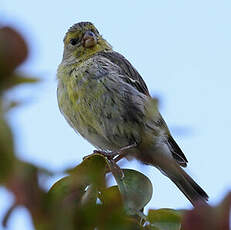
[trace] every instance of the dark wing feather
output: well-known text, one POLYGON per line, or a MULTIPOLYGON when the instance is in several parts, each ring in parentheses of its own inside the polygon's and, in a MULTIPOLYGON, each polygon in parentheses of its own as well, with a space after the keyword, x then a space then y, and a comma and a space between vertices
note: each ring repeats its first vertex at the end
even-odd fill
POLYGON ((168 144, 172 153, 173 158, 183 167, 186 167, 188 162, 187 159, 182 151, 171 135, 168 138, 168 144))
POLYGON ((155 123, 158 128, 159 126, 161 130, 165 130, 166 131, 165 135, 167 138, 166 137, 166 142, 171 152, 173 157, 177 162, 177 163, 183 167, 186 167, 188 162, 184 154, 180 148, 171 135, 166 123, 162 117, 163 116, 159 115, 159 118, 155 123))
POLYGON ((123 79, 125 82, 131 85, 135 88, 140 92, 146 95, 150 96, 148 89, 146 84, 140 75, 137 71, 132 65, 125 57, 118 53, 114 51, 106 52, 103 51, 98 53, 98 55, 100 55, 108 59, 113 63, 119 66, 123 72, 125 77, 123 79))

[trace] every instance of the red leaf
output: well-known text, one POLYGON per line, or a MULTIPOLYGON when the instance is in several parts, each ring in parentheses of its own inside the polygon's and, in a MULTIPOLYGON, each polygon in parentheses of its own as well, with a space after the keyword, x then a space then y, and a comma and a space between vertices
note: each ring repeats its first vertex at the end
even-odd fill
POLYGON ((199 205, 193 209, 189 211, 186 211, 183 217, 182 225, 182 229, 187 230, 229 230, 229 216, 231 204, 231 194, 230 192, 222 202, 221 204, 215 207, 212 207, 208 205, 199 205))
POLYGON ((26 58, 28 54, 28 49, 26 43, 21 35, 15 30, 9 27, 3 27, 1 28, 0 29, 0 76, 6 77, 7 76, 14 71, 14 69, 22 63, 26 58))

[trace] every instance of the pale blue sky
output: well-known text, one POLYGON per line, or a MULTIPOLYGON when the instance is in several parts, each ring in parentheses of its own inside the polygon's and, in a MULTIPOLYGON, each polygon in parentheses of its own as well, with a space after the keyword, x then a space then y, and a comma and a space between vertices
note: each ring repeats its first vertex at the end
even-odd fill
MULTIPOLYGON (((74 23, 87 20, 93 22, 102 34, 114 48, 128 58, 144 78, 152 95, 160 96, 161 102, 160 109, 174 136, 189 160, 188 171, 195 179, 209 194, 211 204, 216 204, 231 187, 230 166, 231 159, 230 150, 231 108, 230 109, 231 91, 231 1, 227 0, 182 1, 178 0, 149 1, 119 0, 110 2, 106 0, 92 1, 75 0, 53 1, 2 0, 0 8, 0 23, 9 24, 19 29, 24 35, 31 49, 31 56, 22 68, 28 74, 42 78, 44 82, 35 87, 20 87, 9 96, 24 99, 28 102, 22 107, 11 112, 10 120, 14 126, 18 156, 23 159, 56 171, 78 164, 84 155, 92 152, 93 147, 74 132, 68 125, 59 112, 56 99, 56 69, 62 58, 63 46, 62 40, 67 29, 74 23)), ((190 207, 189 202, 173 184, 157 170, 151 167, 145 166, 135 162, 124 162, 123 167, 135 168, 140 170, 152 180, 154 188, 154 195, 147 208, 183 208, 190 207)), ((33 229, 28 219, 28 214, 23 208, 14 213, 8 230, 24 229, 28 230, 33 229)), ((3 213, 12 201, 12 197, 5 190, 0 188, 0 220, 3 213)), ((51 185, 58 178, 51 178, 47 186, 51 185)))

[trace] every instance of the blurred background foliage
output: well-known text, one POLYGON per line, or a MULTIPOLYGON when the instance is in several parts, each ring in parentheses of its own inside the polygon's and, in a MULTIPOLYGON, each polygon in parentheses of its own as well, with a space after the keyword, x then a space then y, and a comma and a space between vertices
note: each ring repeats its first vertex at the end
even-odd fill
POLYGON ((20 106, 23 102, 15 100, 9 99, 7 95, 9 90, 22 84, 36 84, 39 80, 35 78, 28 77, 23 73, 18 71, 18 67, 25 61, 28 55, 28 46, 20 33, 14 29, 9 27, 1 27, 0 30, 0 185, 8 189, 14 195, 14 203, 5 214, 2 224, 5 228, 10 220, 11 214, 17 206, 24 206, 29 212, 36 230, 66 229, 70 230, 75 229, 97 229, 102 230, 106 229, 110 230, 117 229, 123 230, 133 229, 178 230, 206 230, 229 230, 229 214, 231 203, 231 194, 228 194, 221 204, 216 207, 198 205, 198 206, 191 210, 175 210, 169 209, 149 210, 147 215, 143 214, 143 209, 150 200, 152 196, 153 190, 152 184, 148 178, 140 172, 129 169, 120 169, 114 162, 109 160, 98 154, 90 155, 83 160, 81 164, 72 169, 66 171, 66 176, 54 184, 48 192, 39 183, 40 176, 47 177, 53 174, 46 169, 18 159, 15 154, 14 144, 15 138, 12 134, 12 128, 8 123, 7 117, 13 107, 20 106), (108 187, 106 174, 109 173, 114 176, 117 183, 115 186, 108 187))

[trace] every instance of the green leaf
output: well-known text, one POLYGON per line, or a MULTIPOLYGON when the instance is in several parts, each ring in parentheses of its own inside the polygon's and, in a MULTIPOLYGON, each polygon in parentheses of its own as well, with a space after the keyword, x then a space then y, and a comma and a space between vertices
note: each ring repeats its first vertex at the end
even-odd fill
POLYGON ((122 199, 121 194, 119 190, 118 186, 112 186, 110 187, 100 191, 99 198, 102 202, 103 204, 117 206, 122 206, 122 199))
POLYGON ((95 204, 96 202, 98 191, 95 187, 94 185, 89 185, 87 189, 83 195, 81 199, 81 205, 84 205, 95 204))
MULTIPOLYGON (((0 109, 0 183, 3 183, 7 181, 9 175, 12 173, 13 169, 13 165, 15 161, 14 152, 14 146, 13 139, 10 127, 9 127, 4 118, 2 113, 1 112, 1 107, 0 109)), ((0 102, 0 107, 1 105, 1 100, 0 102)))
POLYGON ((138 214, 140 210, 144 208, 146 204, 150 201, 152 196, 153 190, 151 182, 145 175, 135 170, 129 169, 122 169, 123 176, 121 177, 117 175, 114 175, 116 180, 123 199, 126 211, 131 215, 133 215, 138 214))
POLYGON ((99 206, 103 207, 101 208, 101 212, 99 217, 101 220, 98 225, 99 229, 108 229, 113 230, 111 229, 128 230, 139 230, 143 229, 140 225, 138 219, 132 216, 127 216, 124 207, 121 194, 118 188, 118 186, 112 186, 110 187, 100 191, 99 196, 100 201, 101 200, 102 204, 99 206))
POLYGON ((83 160, 81 164, 80 164, 74 168, 66 171, 68 173, 71 175, 73 175, 78 176, 80 180, 85 181, 83 182, 87 185, 93 184, 97 187, 105 187, 106 182, 105 181, 105 176, 107 164, 107 161, 105 157, 100 154, 91 154, 93 155, 88 156, 83 160))
POLYGON ((149 221, 151 225, 151 229, 168 230, 180 230, 181 228, 181 216, 178 211, 177 211, 170 209, 161 209, 157 210, 149 210, 148 215, 148 221, 149 221))
POLYGON ((78 180, 78 178, 71 176, 66 176, 55 183, 50 189, 48 193, 48 194, 51 198, 53 200, 56 202, 64 202, 68 200, 80 202, 80 200, 85 191, 86 185, 82 184, 81 181, 78 180))
POLYGON ((23 84, 30 84, 38 82, 39 80, 38 78, 28 77, 21 75, 23 74, 16 73, 12 73, 9 77, 3 80, 2 81, 0 85, 0 91, 3 90, 7 90, 13 87, 23 84))
POLYGON ((105 187, 105 172, 106 162, 103 156, 98 154, 94 154, 84 159, 84 161, 80 164, 74 168, 67 171, 70 175, 63 178, 56 182, 51 188, 48 193, 52 200, 55 200, 55 202, 58 202, 65 206, 70 203, 71 204, 75 203, 77 205, 82 205, 90 202, 91 204, 93 200, 96 201, 97 193, 99 187, 105 187), (88 190, 87 188, 88 185, 88 190))

